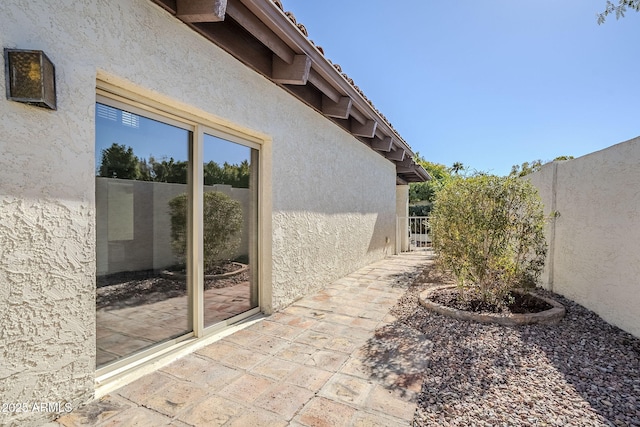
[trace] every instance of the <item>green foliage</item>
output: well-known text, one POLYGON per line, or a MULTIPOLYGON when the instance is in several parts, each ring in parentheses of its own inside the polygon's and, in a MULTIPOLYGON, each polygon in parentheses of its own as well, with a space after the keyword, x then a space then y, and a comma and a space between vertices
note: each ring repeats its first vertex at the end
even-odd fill
MULTIPOLYGON (((136 157, 132 148, 114 143, 110 148, 102 150, 101 164, 98 169, 98 175, 102 177, 158 182, 186 184, 188 182, 189 166, 188 161, 176 161, 173 157, 159 160, 152 156, 147 159, 136 157)), ((230 164, 225 162, 221 168, 214 160, 204 164, 204 185, 224 184, 237 188, 249 188, 250 165, 245 159, 240 165, 230 164)))
POLYGON ((150 169, 151 169, 150 176, 150 180, 156 182, 177 183, 186 184, 188 179, 188 161, 175 161, 172 157, 167 160, 166 158, 161 161, 157 161, 152 155, 149 159, 150 169))
POLYGON ((114 143, 110 147, 102 150, 101 157, 101 164, 98 172, 100 177, 104 177, 124 179, 138 179, 140 175, 139 164, 138 158, 134 154, 132 148, 114 143))
POLYGON ((542 271, 546 254, 546 244, 543 231, 545 222, 542 204, 535 188, 528 181, 512 177, 499 177, 491 175, 477 175, 452 181, 439 192, 430 221, 433 238, 433 245, 440 267, 453 273, 462 292, 470 287, 479 290, 484 300, 492 303, 501 304, 510 290, 515 287, 534 285, 542 271))
POLYGON ((415 205, 410 205, 409 208, 409 216, 429 216, 433 206, 433 202, 422 202, 422 203, 415 205))
POLYGON ((225 162, 221 168, 216 162, 211 161, 204 164, 204 185, 210 185, 221 183, 227 184, 237 188, 249 188, 249 179, 250 169, 248 161, 244 160, 240 165, 232 165, 226 162, 225 162))
POLYGON ((540 170, 543 165, 543 161, 539 159, 531 162, 525 162, 520 165, 513 165, 510 172, 509 176, 518 177, 522 177, 538 171, 540 170))
MULTIPOLYGON (((412 204, 423 201, 426 202, 433 202, 437 193, 452 177, 451 170, 444 165, 427 161, 418 154, 417 153, 415 161, 419 164, 422 165, 432 178, 430 181, 418 183, 411 183, 409 189, 409 202, 412 204)), ((458 165, 462 166, 462 162, 458 165)))
MULTIPOLYGON (((241 237, 242 217, 242 208, 239 202, 220 192, 204 192, 203 211, 204 223, 203 227, 204 249, 204 265, 207 270, 223 262, 225 258, 232 256, 239 246, 241 237)), ((187 242, 187 210, 188 199, 186 194, 182 194, 169 201, 171 224, 171 230, 172 248, 179 259, 184 262, 186 258, 187 242)))
POLYGON ((559 156, 553 159, 553 161, 562 161, 574 159, 574 156, 570 156, 562 155, 564 156, 559 156))
POLYGON ((617 7, 614 3, 608 0, 607 1, 605 10, 601 13, 597 15, 597 21, 599 25, 605 22, 607 15, 615 13, 617 20, 625 16, 627 9, 635 10, 636 12, 640 12, 640 0, 619 0, 617 7))
MULTIPOLYGON (((525 162, 520 165, 513 165, 510 172, 509 176, 518 177, 522 177, 538 171, 546 164, 551 162, 544 162, 539 159, 531 162, 525 162)), ((569 160, 574 158, 573 156, 569 156, 563 155, 564 156, 559 156, 553 159, 553 161, 558 161, 569 160)))
POLYGON ((465 170, 465 167, 463 163, 461 162, 454 162, 450 170, 452 172, 456 175, 458 175, 460 172, 465 170))

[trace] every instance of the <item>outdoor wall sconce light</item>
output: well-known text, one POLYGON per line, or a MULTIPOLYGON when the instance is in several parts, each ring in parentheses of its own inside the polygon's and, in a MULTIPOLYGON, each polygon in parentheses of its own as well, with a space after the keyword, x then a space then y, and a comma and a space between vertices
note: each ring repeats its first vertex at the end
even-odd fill
POLYGON ((4 48, 7 99, 54 110, 56 109, 55 68, 53 64, 43 52, 38 50, 21 50, 4 48))

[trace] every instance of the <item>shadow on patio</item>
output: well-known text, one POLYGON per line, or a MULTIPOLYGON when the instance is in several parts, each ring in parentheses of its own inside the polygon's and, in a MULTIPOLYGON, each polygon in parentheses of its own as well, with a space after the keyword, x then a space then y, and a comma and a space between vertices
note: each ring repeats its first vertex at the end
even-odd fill
POLYGON ((398 317, 397 322, 386 327, 390 332, 411 329, 411 333, 405 335, 416 337, 414 358, 419 359, 424 379, 415 425, 479 425, 486 421, 492 425, 599 425, 640 425, 640 340, 608 324, 586 308, 554 294, 567 308, 566 318, 556 326, 534 325, 519 327, 507 327, 456 320, 432 313, 418 305, 417 298, 420 291, 443 279, 429 266, 390 313, 398 317))
POLYGON ((396 320, 389 311, 427 264, 429 256, 424 252, 391 257, 372 264, 330 284, 320 291, 302 299, 272 316, 246 321, 248 326, 127 385, 102 398, 58 419, 58 423, 67 426, 98 425, 216 425, 235 426, 262 425, 285 426, 291 424, 304 426, 325 425, 382 425, 386 427, 405 426, 413 421, 420 384, 414 377, 422 367, 399 361, 413 353, 419 343, 412 334, 407 344, 394 349, 395 344, 383 340, 394 331, 386 329, 396 320), (373 352, 367 342, 372 337, 382 340, 373 352), (368 364, 376 353, 379 360, 371 369, 368 364))

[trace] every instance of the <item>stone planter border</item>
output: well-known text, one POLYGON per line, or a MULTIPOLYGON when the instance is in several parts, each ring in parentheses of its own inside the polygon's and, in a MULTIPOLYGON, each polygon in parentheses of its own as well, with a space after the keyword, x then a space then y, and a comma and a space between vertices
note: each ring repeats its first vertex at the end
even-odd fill
POLYGON ((529 294, 546 302, 553 308, 537 313, 508 314, 475 313, 456 309, 444 306, 428 299, 429 295, 438 290, 450 288, 456 288, 456 285, 445 285, 431 288, 421 292, 419 299, 421 305, 430 310, 446 316, 461 320, 469 320, 486 323, 499 324, 505 326, 514 326, 532 324, 544 324, 551 325, 559 323, 561 319, 565 316, 565 307, 555 300, 537 295, 530 292, 515 290, 517 292, 529 294))

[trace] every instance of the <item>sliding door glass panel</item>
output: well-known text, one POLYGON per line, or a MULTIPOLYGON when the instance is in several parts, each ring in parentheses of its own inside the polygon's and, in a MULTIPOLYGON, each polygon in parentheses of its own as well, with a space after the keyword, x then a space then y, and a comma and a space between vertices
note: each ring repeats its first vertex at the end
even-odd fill
POLYGON ((205 134, 203 151, 204 161, 203 169, 204 183, 203 207, 204 285, 204 326, 210 326, 240 314, 258 306, 257 268, 257 179, 258 151, 254 149, 210 135, 205 134))
POLYGON ((96 195, 97 271, 96 290, 97 366, 101 367, 155 345, 193 331, 189 313, 186 264, 187 256, 190 200, 188 186, 190 173, 189 154, 192 135, 191 131, 108 105, 97 103, 96 108, 96 195))

